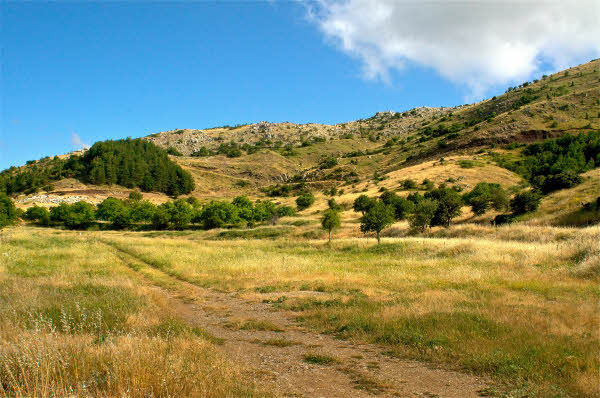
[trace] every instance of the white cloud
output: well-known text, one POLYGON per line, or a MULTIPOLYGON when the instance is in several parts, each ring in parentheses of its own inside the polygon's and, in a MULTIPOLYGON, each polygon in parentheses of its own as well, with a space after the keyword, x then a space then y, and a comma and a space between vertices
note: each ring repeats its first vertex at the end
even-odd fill
POLYGON ((83 142, 79 135, 73 132, 71 134, 71 144, 79 149, 87 149, 91 146, 90 145, 83 142))
POLYGON ((525 80, 543 68, 559 70, 580 62, 588 61, 600 54, 600 0, 558 0, 549 2, 533 1, 497 1, 481 0, 477 2, 455 1, 355 0, 323 0, 308 13, 325 35, 345 52, 362 60, 366 78, 388 81, 390 70, 401 70, 408 62, 434 69, 442 76, 458 84, 466 85, 474 96, 481 96, 490 86, 525 80))

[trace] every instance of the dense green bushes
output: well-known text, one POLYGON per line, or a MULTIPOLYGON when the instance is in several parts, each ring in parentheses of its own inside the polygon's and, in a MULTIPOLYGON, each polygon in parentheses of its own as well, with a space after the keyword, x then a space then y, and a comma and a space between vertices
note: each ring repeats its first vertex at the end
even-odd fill
POLYGON ((509 161, 497 156, 496 160, 501 166, 509 169, 525 177, 532 185, 536 189, 545 194, 561 189, 573 187, 581 182, 579 174, 600 166, 600 131, 592 131, 575 135, 565 135, 556 139, 547 140, 541 143, 529 144, 523 151, 524 158, 516 161, 509 161))
POLYGON ((158 191, 172 195, 189 194, 194 188, 194 182, 191 175, 169 159, 167 152, 148 141, 141 139, 125 139, 123 140, 96 142, 82 157, 74 155, 65 160, 56 157, 52 159, 48 158, 43 159, 38 162, 29 162, 27 166, 20 168, 12 167, 0 173, 0 191, 10 194, 23 192, 27 194, 35 192, 41 188, 46 187, 53 181, 69 177, 77 178, 84 182, 100 185, 107 184, 116 184, 131 188, 139 187, 142 191, 158 191))
POLYGON ((2 228, 13 223, 17 218, 17 211, 14 204, 10 198, 4 193, 0 192, 0 228, 2 228))
POLYGON ((203 205, 195 198, 179 199, 155 205, 134 195, 134 199, 123 200, 111 197, 106 199, 95 207, 85 202, 79 202, 72 204, 63 203, 50 209, 34 206, 26 211, 24 218, 40 225, 61 224, 71 229, 86 229, 95 223, 99 226, 106 225, 114 229, 149 227, 160 230, 165 229, 188 229, 192 223, 206 229, 241 226, 246 225, 250 226, 267 221, 275 221, 277 217, 293 215, 295 210, 288 206, 278 207, 270 201, 259 201, 253 202, 244 196, 236 197, 232 202, 218 201, 212 201, 203 205), (107 221, 111 224, 103 224, 96 221, 107 221))

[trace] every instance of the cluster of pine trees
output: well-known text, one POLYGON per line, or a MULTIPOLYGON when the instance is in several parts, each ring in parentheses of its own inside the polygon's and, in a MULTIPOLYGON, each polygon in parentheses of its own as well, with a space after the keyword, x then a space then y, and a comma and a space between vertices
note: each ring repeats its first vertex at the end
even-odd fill
POLYGON ((13 167, 0 173, 0 191, 4 192, 9 195, 23 192, 27 194, 33 193, 42 188, 51 188, 51 182, 70 177, 77 178, 84 182, 98 185, 109 184, 115 184, 130 188, 138 188, 144 191, 157 191, 176 196, 182 194, 189 194, 194 188, 193 176, 168 158, 167 152, 148 141, 141 139, 124 139, 112 141, 97 142, 82 156, 74 155, 65 160, 56 157, 52 159, 48 158, 43 159, 38 162, 30 162, 22 168, 13 167))

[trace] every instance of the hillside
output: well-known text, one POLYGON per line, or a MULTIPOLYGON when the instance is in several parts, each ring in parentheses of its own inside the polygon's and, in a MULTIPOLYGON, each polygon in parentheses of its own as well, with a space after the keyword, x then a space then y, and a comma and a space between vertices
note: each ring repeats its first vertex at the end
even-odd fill
MULTIPOLYGON (((195 188, 191 194, 201 200, 227 198, 242 194, 255 198, 266 198, 265 188, 278 184, 302 181, 320 197, 325 197, 320 192, 333 186, 344 190, 339 200, 349 202, 360 193, 375 195, 383 188, 400 190, 403 179, 410 178, 418 182, 428 178, 436 185, 447 184, 467 191, 480 182, 500 183, 505 189, 528 184, 522 177, 498 164, 498 154, 508 158, 519 159, 523 143, 537 142, 562 135, 598 130, 600 123, 600 60, 594 61, 508 89, 505 94, 476 103, 450 108, 417 108, 404 112, 380 112, 369 118, 334 125, 263 122, 237 126, 225 126, 202 130, 178 129, 154 134, 143 138, 166 150, 172 160, 193 176, 195 188)), ((45 191, 43 187, 27 191, 27 196, 17 190, 15 200, 24 207, 34 203, 54 203, 74 197, 96 203, 108 196, 126 197, 130 190, 116 185, 93 185, 91 178, 62 183, 60 174, 51 185, 55 192, 45 191)), ((29 163, 11 172, 15 174, 26 174, 48 160, 29 163)), ((157 202, 168 200, 166 195, 156 192, 148 197, 157 202)), ((293 198, 277 198, 280 203, 293 204, 293 198)), ((591 178, 589 192, 597 188, 597 181, 591 178)), ((558 211, 548 209, 545 214, 558 211)), ((557 206, 564 202, 552 201, 557 206)), ((70 173, 64 177, 77 177, 70 173)))

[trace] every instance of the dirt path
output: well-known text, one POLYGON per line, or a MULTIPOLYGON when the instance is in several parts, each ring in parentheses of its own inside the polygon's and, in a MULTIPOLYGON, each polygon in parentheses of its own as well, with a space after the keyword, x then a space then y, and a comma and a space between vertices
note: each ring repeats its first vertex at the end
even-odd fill
POLYGON ((274 310, 271 305, 258 300, 244 299, 233 293, 224 293, 202 288, 174 278, 114 246, 109 245, 117 251, 117 256, 129 266, 143 275, 168 296, 179 315, 191 325, 201 327, 215 337, 222 340, 222 350, 230 359, 244 363, 253 371, 252 375, 258 384, 266 385, 278 395, 296 397, 367 397, 375 395, 382 397, 454 397, 459 398, 478 397, 486 387, 486 380, 474 376, 435 368, 423 363, 393 358, 384 354, 385 348, 371 344, 359 344, 316 333, 302 327, 295 321, 296 313, 282 310, 274 310), (323 355, 308 362, 305 356, 312 354, 323 355), (332 362, 324 363, 333 358, 332 362))

